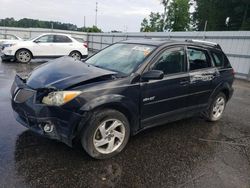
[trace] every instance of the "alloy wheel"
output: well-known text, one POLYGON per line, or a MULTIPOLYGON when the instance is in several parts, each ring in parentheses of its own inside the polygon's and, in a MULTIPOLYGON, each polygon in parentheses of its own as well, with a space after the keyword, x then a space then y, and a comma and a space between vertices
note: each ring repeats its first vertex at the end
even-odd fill
POLYGON ((72 52, 70 56, 76 60, 81 60, 81 55, 77 52, 73 52, 73 54, 72 52))
POLYGON ((110 120, 106 120, 99 125, 94 134, 93 141, 95 149, 99 152, 103 154, 109 154, 113 152, 119 148, 123 142, 125 137, 125 128, 124 124, 120 121, 116 119, 108 119, 110 120))
POLYGON ((225 108, 225 99, 223 97, 219 97, 214 104, 213 108, 212 113, 214 119, 219 119, 222 115, 225 108))
POLYGON ((31 59, 31 56, 29 52, 25 50, 18 52, 17 56, 17 60, 20 62, 24 63, 28 63, 31 59))

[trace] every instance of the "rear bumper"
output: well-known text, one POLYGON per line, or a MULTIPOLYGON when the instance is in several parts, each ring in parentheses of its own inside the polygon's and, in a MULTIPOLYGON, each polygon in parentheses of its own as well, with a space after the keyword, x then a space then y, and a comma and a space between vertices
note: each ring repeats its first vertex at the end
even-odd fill
POLYGON ((234 90, 232 86, 229 90, 229 94, 228 99, 229 101, 231 99, 234 92, 234 90))

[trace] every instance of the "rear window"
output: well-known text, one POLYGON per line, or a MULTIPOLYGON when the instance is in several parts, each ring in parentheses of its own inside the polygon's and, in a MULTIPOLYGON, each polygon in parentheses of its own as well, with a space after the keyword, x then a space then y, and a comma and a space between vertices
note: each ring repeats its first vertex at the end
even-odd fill
POLYGON ((221 52, 212 51, 211 53, 213 58, 214 63, 216 67, 228 68, 231 67, 228 60, 226 56, 221 52))

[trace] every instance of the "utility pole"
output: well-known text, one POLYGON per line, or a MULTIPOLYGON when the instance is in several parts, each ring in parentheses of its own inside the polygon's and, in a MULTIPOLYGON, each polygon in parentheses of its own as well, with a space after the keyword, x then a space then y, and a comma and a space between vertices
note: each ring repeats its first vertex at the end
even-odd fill
POLYGON ((95 12, 96 10, 95 21, 95 25, 97 28, 97 18, 98 6, 98 2, 96 2, 96 7, 95 12))
POLYGON ((86 17, 84 15, 84 30, 86 27, 86 17))
POLYGON ((204 33, 203 40, 205 40, 205 39, 206 35, 205 37, 207 28, 208 21, 206 19, 204 29, 204 33))

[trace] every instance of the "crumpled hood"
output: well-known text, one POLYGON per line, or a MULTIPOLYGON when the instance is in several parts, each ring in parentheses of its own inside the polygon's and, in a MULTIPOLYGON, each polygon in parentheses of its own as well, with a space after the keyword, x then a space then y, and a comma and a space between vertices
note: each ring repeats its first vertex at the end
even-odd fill
POLYGON ((34 89, 43 88, 48 88, 65 89, 76 84, 99 77, 117 74, 114 72, 110 71, 99 68, 89 65, 77 60, 73 60, 75 59, 66 56, 49 62, 39 67, 32 72, 28 78, 26 82, 26 84, 30 87, 34 89))

